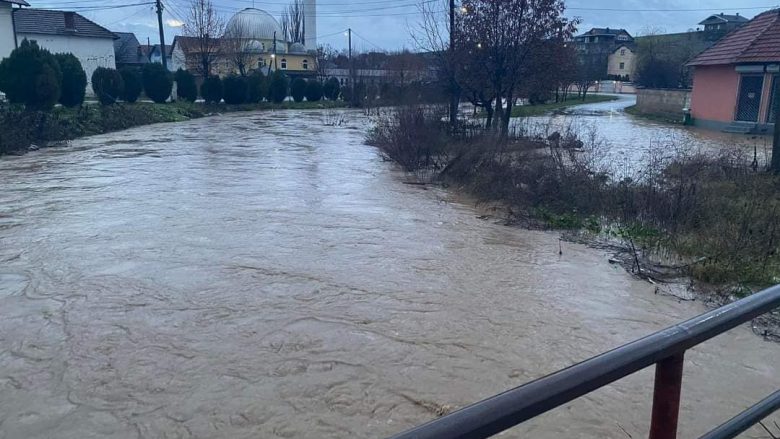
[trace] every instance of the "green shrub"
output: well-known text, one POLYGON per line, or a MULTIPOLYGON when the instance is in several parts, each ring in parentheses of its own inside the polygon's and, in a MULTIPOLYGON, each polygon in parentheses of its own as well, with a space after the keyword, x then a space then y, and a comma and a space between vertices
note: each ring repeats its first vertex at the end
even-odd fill
POLYGON ((75 107, 81 105, 84 100, 86 90, 87 80, 86 74, 77 58, 71 53, 54 54, 60 68, 62 75, 61 92, 59 102, 66 107, 75 107))
POLYGON ((217 76, 210 76, 206 78, 201 86, 200 93, 204 99, 206 103, 217 103, 221 102, 223 95, 223 85, 221 79, 217 76))
POLYGON ((266 77, 262 73, 256 72, 247 77, 247 101, 250 103, 260 103, 268 94, 268 82, 266 77))
POLYGON ((225 103, 234 105, 243 104, 247 99, 247 83, 245 78, 240 76, 232 75, 225 78, 223 82, 224 96, 225 103))
POLYGON ((173 83, 172 75, 162 64, 154 63, 145 64, 142 71, 143 88, 146 94, 151 100, 157 103, 165 103, 171 94, 173 83))
POLYGON ((306 80, 302 78, 297 78, 292 81, 290 88, 290 94, 295 102, 300 102, 304 99, 307 86, 306 80))
POLYGON ((341 89, 339 81, 336 77, 332 77, 327 80, 323 86, 323 94, 326 99, 331 100, 337 100, 341 93, 341 89))
POLYGON ((0 62, 0 91, 4 92, 10 102, 24 104, 26 108, 33 110, 49 110, 58 102, 61 92, 62 74, 58 63, 54 56, 47 50, 40 48, 35 41, 29 41, 24 39, 18 48, 14 49, 9 56, 0 62))
POLYGON ((317 79, 312 79, 307 82, 305 93, 306 100, 312 102, 321 101, 323 94, 323 88, 321 83, 317 79))
POLYGON ((275 103, 281 103, 286 99, 288 90, 288 81, 286 75, 281 71, 278 70, 273 72, 270 80, 268 96, 269 100, 275 103))
POLYGON ((177 86, 177 97, 190 102, 194 102, 197 98, 197 87, 194 76, 190 73, 180 68, 175 74, 175 79, 177 86))
POLYGON ((120 73, 124 84, 123 91, 120 95, 121 100, 128 103, 135 103, 138 99, 143 89, 143 86, 140 73, 139 73, 138 69, 130 67, 126 67, 120 70, 120 73))
POLYGON ((112 105, 122 95, 124 88, 122 77, 118 71, 110 68, 98 67, 93 73, 91 79, 93 91, 101 104, 106 105, 112 105))

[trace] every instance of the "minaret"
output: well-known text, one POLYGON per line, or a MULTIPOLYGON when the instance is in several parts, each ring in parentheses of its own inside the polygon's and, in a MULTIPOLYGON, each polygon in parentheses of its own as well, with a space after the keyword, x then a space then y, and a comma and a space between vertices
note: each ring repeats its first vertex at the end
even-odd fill
POLYGON ((316 19, 317 21, 316 0, 304 0, 304 39, 305 37, 304 45, 307 50, 317 50, 317 42, 316 38, 317 34, 316 19))

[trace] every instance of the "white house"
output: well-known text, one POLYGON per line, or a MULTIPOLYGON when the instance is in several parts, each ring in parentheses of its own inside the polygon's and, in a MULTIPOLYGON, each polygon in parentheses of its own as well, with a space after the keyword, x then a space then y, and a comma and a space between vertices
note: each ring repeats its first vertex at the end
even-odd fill
MULTIPOLYGON (((24 8, 14 8, 12 16, 17 42, 27 39, 36 41, 40 47, 48 49, 51 53, 71 53, 78 58, 87 76, 88 84, 94 70, 99 67, 115 68, 114 40, 118 38, 115 34, 80 15, 74 12, 24 8)), ((86 91, 91 92, 89 85, 86 91)))
POLYGON ((14 29, 12 8, 14 4, 21 6, 30 6, 23 0, 0 0, 0 59, 7 57, 16 46, 17 44, 14 29))

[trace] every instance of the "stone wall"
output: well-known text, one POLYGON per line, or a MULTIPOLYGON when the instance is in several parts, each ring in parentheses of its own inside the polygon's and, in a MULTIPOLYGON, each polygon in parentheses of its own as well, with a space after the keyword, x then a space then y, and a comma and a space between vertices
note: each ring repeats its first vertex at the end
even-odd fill
POLYGON ((687 89, 660 89, 638 88, 636 92, 637 96, 637 101, 636 108, 638 112, 650 114, 683 115, 683 108, 690 108, 691 102, 691 90, 687 89))

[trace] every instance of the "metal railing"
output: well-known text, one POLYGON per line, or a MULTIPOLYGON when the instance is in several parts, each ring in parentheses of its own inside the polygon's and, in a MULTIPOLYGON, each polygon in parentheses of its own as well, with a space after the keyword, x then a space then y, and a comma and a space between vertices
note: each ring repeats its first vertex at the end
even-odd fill
MULTIPOLYGON (((393 439, 466 439, 487 438, 654 364, 656 368, 650 434, 650 439, 676 439, 683 370, 684 351, 780 306, 780 285, 734 302, 544 377, 476 403, 398 435, 393 439)), ((725 439, 734 437, 773 412, 780 406, 780 390, 708 434, 701 439, 725 439)))

